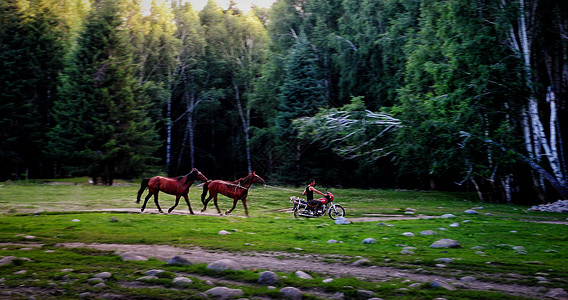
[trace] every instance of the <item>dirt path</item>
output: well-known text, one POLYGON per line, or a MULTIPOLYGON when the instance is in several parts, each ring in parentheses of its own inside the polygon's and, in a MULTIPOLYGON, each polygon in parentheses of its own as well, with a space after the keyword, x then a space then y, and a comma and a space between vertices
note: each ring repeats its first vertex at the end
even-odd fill
MULTIPOLYGON (((165 262, 176 255, 181 256, 193 263, 201 263, 208 264, 221 259, 231 259, 237 262, 245 269, 271 270, 277 272, 294 272, 299 270, 315 272, 334 278, 343 277, 355 277, 377 282, 395 279, 408 279, 415 282, 428 283, 441 280, 459 288, 488 291, 497 291, 506 294, 537 298, 542 298, 548 289, 540 287, 533 287, 510 284, 499 284, 472 280, 464 281, 460 280, 460 274, 451 277, 447 276, 418 274, 411 271, 392 267, 368 266, 360 266, 344 263, 343 257, 336 255, 315 255, 311 254, 301 255, 283 252, 267 253, 250 252, 245 254, 233 253, 222 251, 208 251, 198 247, 187 248, 164 245, 138 245, 86 243, 63 243, 55 245, 58 247, 77 248, 86 248, 109 251, 113 251, 121 256, 137 257, 138 259, 155 258, 165 262)), ((27 247, 39 247, 43 245, 27 243, 21 245, 27 247)), ((10 244, 0 242, 0 246, 10 244)))

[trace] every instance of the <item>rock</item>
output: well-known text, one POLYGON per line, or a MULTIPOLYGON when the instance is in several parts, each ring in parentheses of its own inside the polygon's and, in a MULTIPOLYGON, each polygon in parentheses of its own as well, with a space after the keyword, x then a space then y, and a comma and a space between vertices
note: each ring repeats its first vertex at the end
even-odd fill
POLYGON ((302 299, 302 292, 298 289, 294 287, 285 287, 280 290, 280 295, 285 299, 290 299, 295 300, 302 299))
POLYGON ((406 255, 411 255, 415 254, 415 252, 410 250, 404 249, 399 253, 406 255))
POLYGON ((545 297, 556 299, 568 299, 568 294, 564 289, 560 288, 556 288, 552 289, 548 292, 545 295, 545 297))
POLYGON ((372 263, 367 259, 360 259, 352 263, 352 265, 357 266, 364 266, 369 265, 372 263))
POLYGON ((220 235, 230 235, 231 233, 227 231, 223 230, 222 230, 217 233, 220 235))
POLYGON ((89 298, 93 297, 93 294, 89 292, 84 292, 80 294, 77 296, 80 298, 89 298))
POLYGON ((435 231, 431 230, 426 230, 419 233, 422 235, 426 235, 428 236, 432 235, 436 235, 437 233, 435 231))
POLYGON ((193 284, 193 281, 190 279, 186 277, 177 277, 173 279, 172 283, 177 286, 189 286, 193 284))
POLYGON ((422 284, 420 283, 413 283, 408 286, 408 287, 413 289, 420 288, 422 284))
POLYGON ((372 298, 376 296, 375 292, 366 290, 357 290, 356 292, 358 300, 359 299, 368 299, 372 298))
POLYGON ((110 222, 118 222, 118 218, 117 218, 113 216, 113 217, 110 218, 110 222))
POLYGON ((568 200, 559 200, 553 203, 543 204, 537 206, 533 206, 529 209, 527 210, 532 211, 538 211, 551 212, 564 213, 568 213, 568 200))
POLYGON ((346 219, 347 218, 342 217, 338 217, 335 221, 335 224, 340 225, 346 225, 351 223, 346 219))
POLYGON ((145 276, 141 277, 135 280, 140 281, 144 281, 155 280, 159 278, 156 276, 145 276))
POLYGON ((476 281, 477 279, 475 277, 471 276, 465 276, 459 279, 459 280, 466 283, 470 283, 476 281))
POLYGON ((146 257, 140 256, 135 253, 130 252, 124 253, 120 254, 120 257, 121 255, 123 261, 146 261, 149 259, 146 257))
POLYGON ((78 219, 74 219, 70 222, 80 222, 80 220, 78 219))
POLYGON ((449 258, 437 258, 439 259, 435 259, 435 261, 440 262, 447 263, 445 264, 453 263, 454 261, 453 259, 449 258))
POLYGON ((105 281, 101 278, 90 278, 86 281, 92 284, 96 284, 104 282, 105 281))
POLYGON ((296 270, 295 275, 298 277, 302 279, 312 279, 314 278, 310 275, 302 271, 297 271, 296 270))
POLYGON ((212 263, 207 266, 207 269, 212 270, 218 273, 222 272, 228 269, 235 270, 241 270, 242 266, 238 263, 237 262, 230 259, 222 259, 212 263))
POLYGON ((278 275, 273 272, 269 271, 265 271, 261 273, 257 281, 259 284, 268 285, 273 285, 277 283, 280 279, 278 275))
POLYGON ((453 228, 458 227, 461 225, 458 223, 453 223, 448 226, 450 227, 455 227, 453 228))
POLYGON ((337 292, 331 296, 325 299, 336 300, 341 300, 345 299, 344 293, 340 292, 337 292))
POLYGON ((406 232, 401 234, 404 236, 411 237, 415 236, 414 233, 410 232, 406 232))
POLYGON ((216 287, 203 292, 208 296, 217 299, 229 299, 236 298, 244 294, 243 290, 239 289, 232 289, 224 287, 216 287))
POLYGON ((453 218, 456 216, 452 214, 445 214, 440 217, 441 218, 453 218))
POLYGON ((433 248, 461 248, 461 246, 458 241, 450 239, 442 239, 433 243, 430 247, 433 248))
POLYGON ((101 283, 97 283, 97 284, 93 286, 96 288, 105 288, 106 286, 107 285, 103 282, 99 282, 101 283))
POLYGON ((465 210, 464 213, 474 215, 474 214, 478 214, 478 212, 476 210, 472 209, 467 209, 469 210, 465 210))
POLYGON ((147 271, 144 273, 145 275, 154 276, 160 277, 160 274, 164 273, 166 271, 159 269, 154 269, 147 271))
POLYGON ((328 243, 338 243, 338 241, 334 239, 331 239, 326 242, 328 243))
POLYGON ((331 278, 327 278, 327 279, 322 280, 322 283, 329 283, 334 281, 335 280, 331 278))
POLYGON ((177 255, 175 256, 169 260, 168 260, 167 264, 172 265, 188 265, 192 264, 185 258, 177 255))
POLYGON ((373 238, 367 238, 363 240, 362 243, 363 244, 375 244, 376 242, 377 241, 373 238))
POLYGON ((434 281, 430 283, 430 286, 434 288, 439 288, 448 290, 452 291, 456 290, 456 288, 444 281, 440 280, 434 280, 434 281))
POLYGON ((102 272, 100 273, 99 273, 93 276, 96 278, 107 279, 108 279, 112 277, 112 274, 109 272, 102 272))

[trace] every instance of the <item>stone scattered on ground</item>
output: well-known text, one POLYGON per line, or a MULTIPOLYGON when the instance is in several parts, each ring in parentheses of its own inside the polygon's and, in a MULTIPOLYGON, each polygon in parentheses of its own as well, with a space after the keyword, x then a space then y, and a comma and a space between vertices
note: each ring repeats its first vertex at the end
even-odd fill
POLYGON ((302 279, 313 279, 313 277, 305 272, 300 270, 301 271, 297 271, 296 270, 295 275, 298 277, 302 279))
POLYGON ((568 200, 558 200, 558 201, 551 203, 544 204, 533 206, 527 210, 531 211, 538 211, 551 212, 568 213, 568 200))
POLYGON ((240 289, 232 289, 225 287, 216 287, 203 292, 208 296, 217 299, 228 299, 237 298, 245 293, 240 289))
POLYGON ((478 214, 478 212, 476 210, 472 209, 467 209, 469 210, 465 210, 464 213, 474 215, 474 214, 478 214))
POLYGON ((258 283, 260 284, 267 285, 273 285, 277 283, 280 279, 278 275, 276 273, 269 271, 265 271, 261 273, 258 279, 258 283))
POLYGON ((339 217, 335 220, 335 224, 340 225, 345 225, 350 224, 350 220, 349 222, 345 217, 339 217))
POLYGON ((287 299, 296 300, 302 299, 302 292, 298 289, 294 287, 283 287, 279 292, 283 299, 287 299))
POLYGON ((207 266, 207 269, 212 270, 218 273, 222 272, 229 269, 232 270, 242 270, 242 266, 238 263, 237 262, 230 259, 222 259, 212 263, 207 266))
POLYGON ((230 235, 231 233, 231 232, 224 230, 222 230, 217 233, 220 235, 230 235))
POLYGON ((419 233, 422 235, 426 235, 428 236, 432 235, 436 235, 437 233, 435 231, 431 230, 426 230, 419 233))
POLYGON ((172 265, 188 265, 192 264, 185 258, 177 255, 168 260, 167 264, 172 265))
POLYGON ((444 289, 452 291, 456 290, 457 289, 445 281, 439 280, 435 280, 430 283, 430 287, 444 289))
POLYGON ((352 265, 359 266, 364 266, 372 264, 370 263, 372 262, 367 259, 361 258, 363 259, 360 259, 352 263, 352 265))
POLYGON ((461 248, 461 246, 458 241, 450 239, 443 239, 436 241, 429 247, 434 248, 461 248))
POLYGON ((189 286, 193 284, 193 281, 190 279, 186 277, 181 276, 173 279, 172 283, 177 286, 189 286))
POLYGON ((452 214, 445 214, 440 217, 441 218, 453 218, 456 216, 452 214))
POLYGON ((146 257, 140 256, 134 253, 128 252, 119 254, 122 258, 122 260, 127 261, 146 261, 149 259, 146 257))
POLYGON ((365 238, 362 242, 362 244, 375 244, 376 242, 377 241, 373 238, 365 238))

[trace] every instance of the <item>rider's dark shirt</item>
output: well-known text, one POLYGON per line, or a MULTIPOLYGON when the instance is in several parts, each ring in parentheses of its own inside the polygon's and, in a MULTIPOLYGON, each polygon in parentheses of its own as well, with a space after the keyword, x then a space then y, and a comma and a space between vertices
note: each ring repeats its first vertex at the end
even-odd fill
POLYGON ((310 201, 314 199, 313 194, 314 193, 313 190, 310 190, 310 185, 308 185, 305 190, 306 197, 307 199, 305 200, 310 201))

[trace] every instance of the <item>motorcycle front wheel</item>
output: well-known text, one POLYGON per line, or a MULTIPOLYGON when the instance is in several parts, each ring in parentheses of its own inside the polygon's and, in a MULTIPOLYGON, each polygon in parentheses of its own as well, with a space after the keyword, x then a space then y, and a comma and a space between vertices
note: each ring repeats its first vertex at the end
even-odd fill
POLYGON ((329 208, 328 213, 329 217, 333 220, 335 220, 339 217, 341 217, 345 216, 345 212, 344 208, 340 205, 337 204, 329 208))

